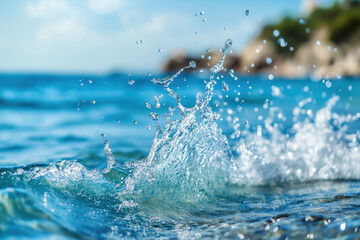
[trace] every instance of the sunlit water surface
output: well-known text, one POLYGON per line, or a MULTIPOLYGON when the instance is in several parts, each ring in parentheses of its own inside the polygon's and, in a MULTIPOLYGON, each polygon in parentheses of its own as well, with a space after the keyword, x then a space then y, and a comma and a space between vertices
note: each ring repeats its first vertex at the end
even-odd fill
POLYGON ((209 71, 199 72, 193 65, 174 79, 157 76, 120 74, 108 76, 24 75, 0 75, 0 238, 79 239, 133 239, 140 238, 187 239, 210 238, 249 239, 359 238, 360 224, 360 164, 359 133, 360 79, 343 79, 314 81, 307 79, 292 81, 275 77, 271 82, 267 76, 242 76, 235 78, 219 65, 218 73, 211 77, 209 71))

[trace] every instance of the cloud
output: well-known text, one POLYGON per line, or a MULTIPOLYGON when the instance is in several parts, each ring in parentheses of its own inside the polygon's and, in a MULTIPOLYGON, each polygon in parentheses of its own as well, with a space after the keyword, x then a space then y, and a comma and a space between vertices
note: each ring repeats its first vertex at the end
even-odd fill
POLYGON ((2 38, 0 35, 0 49, 7 45, 7 42, 5 38, 2 38))
POLYGON ((94 12, 100 14, 107 14, 117 12, 124 4, 123 0, 89 0, 88 3, 88 7, 94 12))
POLYGON ((27 3, 25 10, 27 14, 31 17, 43 18, 47 18, 56 16, 61 15, 65 13, 67 13, 71 11, 71 7, 70 6, 67 2, 59 0, 40 0, 36 2, 27 3))
POLYGON ((152 36, 156 34, 167 34, 167 30, 174 29, 180 27, 188 26, 189 22, 183 15, 173 12, 166 12, 162 13, 160 12, 147 19, 143 19, 135 24, 130 25, 126 25, 126 29, 119 34, 125 36, 152 36))
POLYGON ((71 41, 76 40, 86 35, 88 31, 85 25, 81 21, 81 12, 75 7, 71 5, 71 1, 59 0, 36 0, 38 1, 31 2, 25 5, 25 10, 28 15, 33 18, 38 18, 42 20, 39 23, 36 35, 36 39, 41 42, 50 41, 57 41, 55 40, 64 41, 71 41))
POLYGON ((51 23, 48 23, 42 26, 39 30, 37 36, 38 39, 42 41, 59 40, 75 40, 80 38, 84 36, 87 32, 85 27, 73 19, 64 19, 59 21, 51 23))

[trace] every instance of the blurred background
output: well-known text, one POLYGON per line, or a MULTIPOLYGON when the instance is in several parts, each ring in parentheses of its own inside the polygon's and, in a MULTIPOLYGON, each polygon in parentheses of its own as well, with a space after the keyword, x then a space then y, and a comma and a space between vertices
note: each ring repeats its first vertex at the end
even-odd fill
POLYGON ((194 106, 196 93, 204 91, 204 81, 208 80, 208 70, 221 58, 221 49, 228 38, 232 39, 233 44, 225 62, 225 70, 220 77, 230 85, 230 92, 222 91, 221 81, 215 90, 214 109, 223 114, 219 124, 227 137, 234 136, 234 124, 230 124, 232 118, 237 114, 240 121, 249 122, 245 127, 257 132, 257 125, 263 125, 269 111, 263 107, 271 103, 282 107, 282 122, 287 130, 292 124, 292 110, 303 99, 315 100, 307 108, 310 118, 334 94, 341 96, 339 112, 356 114, 360 102, 359 81, 352 81, 360 76, 360 3, 355 0, 334 1, 330 0, 187 1, 103 0, 26 0, 10 1, 0 0, 0 162, 2 166, 9 166, 69 159, 104 162, 103 141, 100 135, 105 133, 117 158, 141 158, 146 156, 151 145, 155 126, 149 116, 150 112, 156 112, 163 122, 163 115, 174 102, 161 87, 151 83, 152 77, 164 77, 188 65, 190 60, 195 60, 198 67, 180 76, 171 86, 178 92, 183 104, 188 107, 194 106), (283 106, 284 98, 288 104, 283 106))
MULTIPOLYGON (((207 54, 206 49, 219 49, 227 38, 233 39, 233 55, 242 55, 231 64, 235 69, 247 73, 249 69, 253 72, 263 69, 266 57, 271 57, 274 63, 278 61, 280 65, 286 65, 285 69, 278 69, 279 73, 291 76, 303 74, 309 66, 297 71, 297 66, 308 62, 310 48, 302 49, 308 41, 315 47, 317 40, 321 41, 321 49, 316 56, 323 55, 328 45, 334 48, 345 40, 340 37, 349 32, 359 32, 359 1, 310 0, 244 1, 165 1, 86 0, 80 1, 58 0, 28 0, 10 1, 0 0, 0 72, 46 73, 63 73, 102 74, 110 72, 136 72, 141 73, 165 71, 172 71, 179 66, 168 63, 175 58, 182 65, 181 57, 201 58, 202 54, 207 54), (289 62, 287 56, 278 59, 281 52, 292 56, 296 54, 296 61, 289 62), (283 38, 285 47, 279 49, 278 38, 283 38), (279 34, 275 37, 272 32, 279 29, 279 34), (339 31, 346 25, 345 33, 339 31), (295 49, 290 53, 289 47, 295 49), (255 67, 251 67, 251 63, 255 63, 255 67), (281 20, 288 16, 288 20, 281 20)), ((348 74, 355 74, 354 70, 348 70, 348 74)), ((330 60, 328 56, 322 63, 330 60)), ((341 70, 338 66, 337 73, 341 70)))
POLYGON ((357 169, 360 161, 360 0, 177 0, 0 0, 0 239, 206 239, 243 239, 251 237, 258 239, 359 239, 360 174, 357 169), (192 108, 206 96, 213 96, 207 104, 183 119, 174 96, 152 78, 168 79, 183 67, 188 67, 169 85, 185 108, 192 108), (226 56, 223 69, 211 77, 211 83, 216 83, 210 93, 204 89, 211 75, 209 70, 219 62, 227 39, 232 39, 231 51, 226 56), (167 129, 154 138, 156 127, 165 128, 165 116, 171 107, 174 111, 167 129), (97 171, 107 168, 109 149, 118 162, 110 171, 97 171), (189 67, 189 61, 196 61, 196 68, 189 67), (191 116, 196 116, 199 125, 193 124, 191 116), (149 152, 153 143, 157 150, 149 152))

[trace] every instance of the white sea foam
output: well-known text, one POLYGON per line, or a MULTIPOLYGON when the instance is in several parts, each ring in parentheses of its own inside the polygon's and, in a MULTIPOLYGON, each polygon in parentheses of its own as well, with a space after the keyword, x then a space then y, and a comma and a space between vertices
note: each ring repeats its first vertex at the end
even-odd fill
POLYGON ((287 133, 282 133, 275 127, 271 125, 271 120, 266 126, 266 130, 270 133, 270 137, 265 137, 256 133, 250 133, 245 139, 241 139, 236 147, 236 153, 239 155, 236 160, 239 169, 233 173, 232 181, 241 184, 269 184, 279 182, 323 180, 338 179, 360 179, 360 174, 358 167, 360 163, 359 134, 346 134, 347 123, 356 120, 357 116, 349 116, 347 117, 336 114, 332 114, 331 110, 334 105, 338 101, 339 97, 333 97, 328 101, 327 105, 316 113, 314 119, 307 118, 303 121, 295 123, 289 131, 291 135, 287 133), (337 122, 338 126, 331 125, 330 121, 337 122), (237 172, 242 174, 236 177, 237 172))

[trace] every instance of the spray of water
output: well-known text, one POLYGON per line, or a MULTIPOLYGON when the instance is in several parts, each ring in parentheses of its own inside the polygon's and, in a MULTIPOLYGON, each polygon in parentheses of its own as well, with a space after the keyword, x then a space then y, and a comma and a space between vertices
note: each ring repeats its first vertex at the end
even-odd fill
MULTIPOLYGON (((349 122, 357 120, 360 116, 343 116, 331 112, 339 97, 335 96, 328 101, 327 105, 316 113, 312 119, 307 118, 303 121, 298 120, 299 106, 294 109, 294 123, 288 134, 280 131, 274 121, 275 109, 269 107, 269 116, 264 122, 265 127, 258 126, 256 132, 246 131, 239 133, 238 121, 234 129, 240 140, 232 147, 216 122, 220 114, 212 110, 210 104, 217 81, 216 75, 224 69, 223 64, 231 46, 231 40, 226 40, 221 60, 210 69, 211 75, 206 83, 204 95, 198 95, 195 106, 187 108, 182 105, 180 97, 171 87, 171 83, 186 69, 197 67, 194 61, 173 75, 162 79, 154 78, 152 82, 163 87, 176 103, 176 108, 169 108, 164 128, 160 127, 158 113, 152 112, 149 116, 158 123, 152 146, 147 157, 139 161, 128 162, 126 166, 120 165, 113 156, 106 137, 104 147, 107 157, 107 167, 103 170, 88 170, 78 162, 51 164, 45 167, 36 167, 24 170, 20 174, 23 179, 32 184, 50 185, 52 189, 56 188, 60 191, 76 191, 81 189, 83 195, 102 200, 112 197, 116 206, 121 209, 146 206, 146 209, 157 211, 168 209, 182 209, 182 214, 186 214, 181 204, 191 204, 195 207, 200 207, 199 202, 213 200, 215 196, 224 194, 229 185, 252 185, 334 179, 360 179, 360 174, 357 170, 360 157, 358 141, 360 134, 347 134, 346 129, 349 122), (182 119, 173 119, 173 113, 178 110, 182 119), (336 127, 329 122, 337 122, 336 127)), ((223 88, 229 88, 223 81, 223 88)))
MULTIPOLYGON (((281 133, 274 122, 274 109, 270 108, 270 117, 265 120, 265 129, 270 137, 263 137, 261 125, 255 133, 248 132, 232 149, 217 124, 218 114, 212 110, 209 104, 213 96, 214 88, 217 83, 215 79, 216 74, 223 70, 223 63, 231 45, 231 40, 227 40, 224 47, 222 60, 210 69, 211 75, 205 87, 205 93, 203 98, 198 98, 195 106, 191 108, 184 108, 177 93, 170 88, 171 83, 187 66, 174 75, 163 79, 152 79, 154 83, 162 85, 171 97, 175 99, 181 114, 182 120, 171 120, 172 112, 176 109, 171 109, 163 130, 158 126, 150 152, 147 158, 130 166, 134 169, 132 176, 127 177, 127 191, 133 193, 153 192, 152 199, 166 199, 168 203, 175 199, 177 203, 181 200, 190 203, 210 199, 214 195, 221 193, 228 184, 247 185, 269 184, 283 182, 295 182, 318 180, 360 178, 360 174, 356 170, 356 166, 360 157, 357 141, 344 141, 346 123, 358 119, 354 116, 346 121, 342 118, 343 127, 335 131, 329 121, 334 117, 339 121, 341 117, 331 115, 331 109, 338 100, 337 96, 331 98, 325 107, 317 112, 314 119, 307 119, 303 122, 296 122, 290 131, 295 133, 291 138, 289 134, 281 133), (196 112, 201 113, 200 118, 196 118, 196 112)), ((138 202, 144 197, 140 194, 138 202)))

